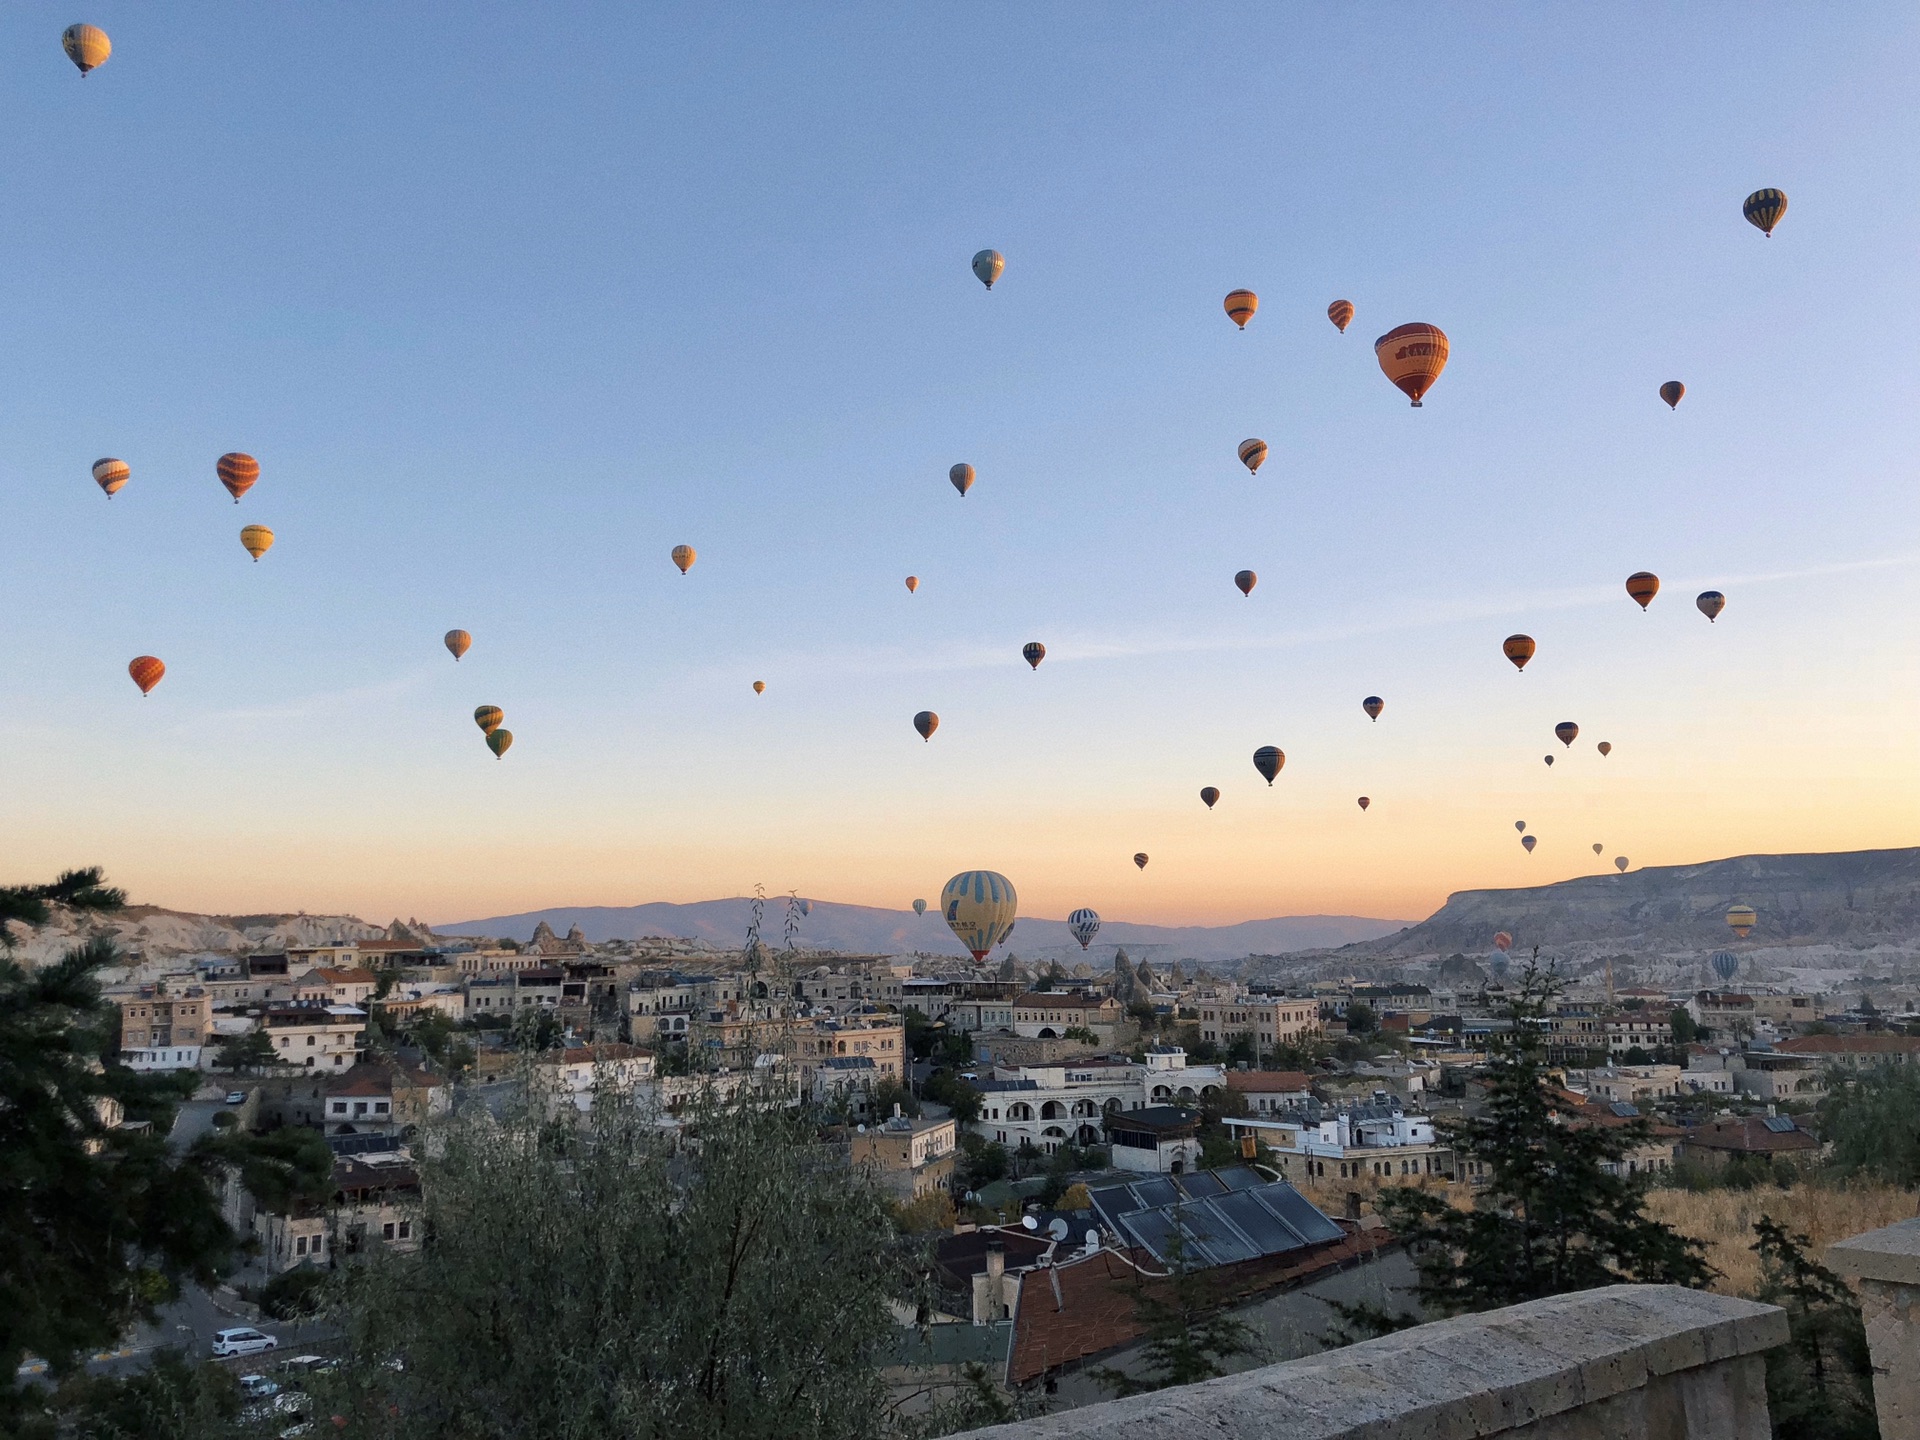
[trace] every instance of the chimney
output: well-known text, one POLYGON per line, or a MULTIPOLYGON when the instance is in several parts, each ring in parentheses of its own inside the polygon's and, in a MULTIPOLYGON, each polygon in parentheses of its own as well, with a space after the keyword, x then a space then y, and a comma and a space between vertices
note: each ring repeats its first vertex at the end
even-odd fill
POLYGON ((997 1297, 999 1285, 1004 1275, 1004 1242, 992 1240, 987 1243, 985 1250, 986 1276, 997 1297))

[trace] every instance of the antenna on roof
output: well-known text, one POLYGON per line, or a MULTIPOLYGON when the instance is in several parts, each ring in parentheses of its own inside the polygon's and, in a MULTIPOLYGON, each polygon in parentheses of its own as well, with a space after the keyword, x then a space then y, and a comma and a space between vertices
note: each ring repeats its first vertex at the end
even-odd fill
POLYGON ((1069 1227, 1064 1219, 1056 1217, 1049 1224, 1048 1231, 1050 1238, 1057 1243, 1065 1241, 1069 1233, 1069 1227))
POLYGON ((1037 1231, 1038 1227, 1038 1221, 1031 1215, 1022 1215, 1021 1222, 1023 1228, 1029 1231, 1037 1231))

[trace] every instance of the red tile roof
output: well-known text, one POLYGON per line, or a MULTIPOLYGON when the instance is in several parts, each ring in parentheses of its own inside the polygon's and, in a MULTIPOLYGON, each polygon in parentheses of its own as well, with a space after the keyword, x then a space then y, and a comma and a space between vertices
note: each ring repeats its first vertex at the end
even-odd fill
POLYGON ((1797 1128, 1781 1131, 1769 1130, 1762 1117, 1753 1116, 1718 1122, 1686 1130, 1683 1147, 1722 1152, 1768 1154, 1812 1150, 1819 1144, 1815 1136, 1797 1128))
POLYGON ((1229 1071, 1225 1077, 1229 1091, 1252 1093, 1307 1093, 1311 1087, 1310 1077, 1300 1072, 1278 1071, 1229 1071))
POLYGON ((1888 1034, 1861 1034, 1857 1035, 1805 1035, 1776 1042, 1773 1048, 1779 1052, 1824 1055, 1854 1054, 1911 1055, 1920 1054, 1920 1037, 1888 1034))

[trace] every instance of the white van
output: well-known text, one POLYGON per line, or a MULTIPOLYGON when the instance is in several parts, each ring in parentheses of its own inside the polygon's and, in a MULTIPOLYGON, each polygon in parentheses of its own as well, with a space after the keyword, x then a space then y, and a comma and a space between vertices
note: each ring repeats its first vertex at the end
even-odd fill
POLYGON ((277 1338, 250 1327, 237 1327, 218 1331, 213 1339, 212 1352, 215 1357, 224 1357, 254 1354, 277 1348, 278 1342, 277 1338))

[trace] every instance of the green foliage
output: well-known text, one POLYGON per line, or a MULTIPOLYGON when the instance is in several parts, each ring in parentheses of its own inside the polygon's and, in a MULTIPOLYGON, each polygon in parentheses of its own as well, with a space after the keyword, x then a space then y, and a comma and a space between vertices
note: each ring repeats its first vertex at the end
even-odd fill
POLYGON ((238 1171, 240 1182, 266 1210, 285 1215, 302 1204, 320 1204, 332 1194, 333 1155, 319 1131, 302 1127, 285 1127, 260 1136, 239 1132, 204 1136, 194 1147, 195 1158, 230 1166, 238 1171))
POLYGON ((1772 1187, 1784 1190, 1808 1178, 1811 1166, 1791 1157, 1762 1154, 1732 1154, 1723 1163, 1677 1162, 1665 1178, 1665 1184, 1694 1192, 1722 1189, 1749 1191, 1757 1188, 1772 1187))
POLYGON ((1134 1375, 1108 1366, 1089 1370, 1090 1378, 1122 1397, 1216 1378, 1226 1373, 1223 1361, 1262 1353, 1260 1335, 1253 1327, 1223 1311, 1213 1275, 1187 1261, 1183 1233, 1176 1227, 1168 1242, 1169 1279, 1153 1284, 1138 1282, 1134 1294, 1135 1314, 1146 1325, 1146 1343, 1141 1354, 1143 1374, 1134 1375))
POLYGON ((934 1073, 922 1087, 926 1099, 947 1107, 959 1124, 963 1125, 978 1120, 981 1108, 982 1093, 953 1072, 942 1070, 934 1073))
POLYGON ((1351 1001, 1347 1008, 1345 1018, 1349 1034, 1357 1036, 1373 1033, 1379 1028, 1377 1015, 1372 1005, 1364 1000, 1351 1001))
POLYGON ((893 1078, 887 1076, 874 1085, 871 1094, 872 1114, 882 1120, 889 1118, 897 1104, 905 1117, 917 1118, 921 1113, 921 1103, 909 1089, 893 1078))
POLYGON ((1452 1132, 1457 1156, 1485 1164, 1490 1179, 1471 1212, 1456 1209, 1440 1196, 1404 1186, 1384 1189, 1376 1207, 1417 1259, 1421 1305, 1429 1315, 1455 1314, 1626 1281, 1703 1286, 1712 1275, 1701 1244, 1644 1214, 1642 1181, 1608 1171, 1649 1138, 1644 1120, 1616 1128, 1567 1123, 1548 1087, 1540 1022, 1557 987, 1530 964, 1509 1012, 1515 1027, 1493 1041, 1486 1104, 1481 1115, 1463 1120, 1452 1132))
POLYGON ((1669 1020, 1674 1045, 1683 1046, 1696 1042, 1699 1032, 1698 1027, 1689 1011, 1683 1006, 1675 1006, 1669 1016, 1669 1020))
POLYGON ((964 1184, 966 1189, 977 1191, 1007 1175, 1009 1167, 1009 1156, 1005 1147, 972 1132, 962 1132, 958 1141, 964 1164, 964 1184))
POLYGON ((514 1043, 519 1049, 536 1053, 558 1048, 564 1038, 565 1028, 556 1010, 552 1007, 535 1005, 517 1010, 513 1018, 511 1029, 514 1043))
MULTIPOLYGON (((139 1075, 110 1062, 117 1012, 100 994, 96 971, 119 960, 111 941, 98 937, 34 972, 0 956, 0 1361, 9 1372, 31 1353, 63 1372, 83 1353, 109 1345, 184 1275, 211 1281, 233 1246, 208 1177, 198 1163, 179 1161, 166 1147, 180 1082, 175 1077, 139 1075), (107 1128, 98 1108, 112 1100, 153 1126, 143 1131, 107 1128)), ((100 909, 105 903, 97 872, 79 872, 50 887, 24 887, 29 894, 56 889, 100 909)), ((22 1393, 0 1385, 0 1433, 5 1433, 22 1393)), ((18 913, 22 888, 7 903, 18 913)), ((66 903, 42 893, 41 902, 66 903)))
POLYGON ((230 1036, 222 1041, 215 1054, 214 1065, 218 1069, 236 1073, 264 1070, 277 1065, 278 1059, 272 1039, 263 1029, 254 1029, 240 1035, 230 1036))
POLYGON ((908 1245, 891 1246, 891 1206, 796 1114, 776 1105, 698 1103, 682 1115, 690 1143, 609 1094, 579 1123, 549 1124, 530 1111, 495 1119, 481 1107, 452 1121, 423 1152, 423 1224, 431 1242, 412 1255, 378 1254, 341 1272, 334 1311, 345 1332, 347 1363, 312 1383, 323 1414, 341 1414, 340 1440, 537 1440, 541 1437, 645 1436, 652 1440, 863 1440, 885 1432, 888 1394, 878 1370, 896 1330, 887 1302, 909 1288, 908 1245))
POLYGON ((894 1207, 894 1227, 903 1235, 927 1235, 942 1234, 950 1231, 956 1220, 956 1212, 951 1198, 944 1190, 934 1190, 894 1207))
POLYGON ((1854 1297, 1841 1277, 1807 1257, 1811 1242, 1806 1234, 1793 1234, 1764 1214, 1754 1223, 1756 1241, 1752 1248, 1760 1257, 1763 1279, 1758 1299, 1784 1307, 1789 1322, 1789 1343, 1766 1353, 1767 1383, 1773 1434, 1781 1440, 1875 1440, 1879 1430, 1872 1392, 1872 1363, 1863 1321, 1854 1297))
POLYGON ((309 1317, 318 1313, 328 1277, 327 1272, 309 1263, 274 1275, 261 1289, 259 1299, 260 1308, 270 1317, 283 1321, 309 1317))
POLYGON ((1831 1142, 1831 1163, 1837 1174, 1870 1176, 1904 1188, 1920 1187, 1920 1064, 1884 1064, 1856 1076, 1840 1072, 1831 1076, 1829 1092, 1819 1107, 1821 1133, 1831 1142))
POLYGON ((1062 1038, 1090 1045, 1099 1045, 1099 1037, 1094 1031, 1084 1026, 1072 1026, 1065 1029, 1062 1033, 1062 1038))
POLYGON ((226 1440, 254 1434, 276 1434, 287 1422, 261 1431, 243 1422, 243 1400, 234 1375, 218 1364, 192 1360, 180 1349, 169 1348, 156 1351, 145 1368, 124 1377, 76 1375, 61 1385, 42 1414, 29 1421, 23 1435, 61 1436, 63 1440, 226 1440))
POLYGON ((1345 1302, 1322 1296, 1314 1296, 1322 1303, 1328 1306, 1336 1316, 1335 1324, 1320 1338, 1328 1348, 1338 1348, 1413 1327, 1421 1322, 1418 1313, 1388 1310, 1385 1306, 1368 1301, 1345 1302))
POLYGON ((48 923, 55 907, 103 913, 120 909, 125 903, 125 892, 105 885, 103 872, 98 866, 64 872, 50 884, 0 887, 0 946, 11 949, 13 942, 9 921, 36 929, 48 923))
POLYGON ((456 1075, 471 1068, 475 1061, 475 1051, 471 1044, 459 1038, 459 1027, 442 1010, 428 1009, 416 1013, 410 1023, 409 1036, 442 1072, 456 1075))

